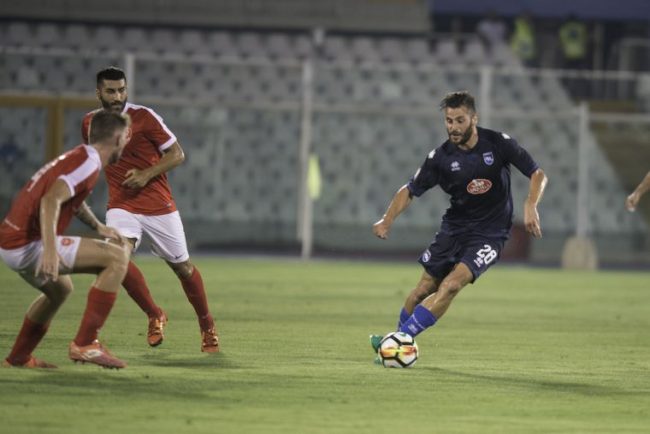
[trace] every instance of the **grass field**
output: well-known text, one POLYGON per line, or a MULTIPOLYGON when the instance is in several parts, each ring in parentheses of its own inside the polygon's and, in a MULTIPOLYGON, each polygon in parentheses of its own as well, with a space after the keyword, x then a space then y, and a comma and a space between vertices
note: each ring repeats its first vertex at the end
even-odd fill
MULTIPOLYGON (((88 365, 75 365, 67 360, 67 344, 75 334, 84 304, 90 277, 75 278, 76 289, 35 354, 60 366, 56 371, 0 369, 0 433, 501 433, 650 433, 650 274, 637 272, 584 273, 497 266, 461 293, 448 313, 437 325, 417 338, 422 355, 413 370, 389 370, 375 365, 366 337, 372 332, 387 332, 393 328, 403 299, 421 273, 418 264, 323 262, 302 263, 294 260, 197 258, 222 335, 223 353, 208 356, 199 351, 198 327, 176 279, 160 260, 138 258, 158 301, 171 317, 163 346, 152 350, 145 343, 146 319, 123 291, 101 335, 115 354, 127 360, 130 367, 119 372, 88 365)), ((0 270, 3 301, 0 311, 0 354, 8 353, 27 305, 37 294, 3 265, 0 270)))

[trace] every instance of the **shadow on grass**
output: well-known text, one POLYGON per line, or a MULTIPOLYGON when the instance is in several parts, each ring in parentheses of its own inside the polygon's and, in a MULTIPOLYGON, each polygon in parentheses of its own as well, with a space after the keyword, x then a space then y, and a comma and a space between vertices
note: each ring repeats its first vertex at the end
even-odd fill
POLYGON ((575 394, 586 396, 643 396, 650 397, 650 392, 638 390, 632 390, 584 383, 544 380, 532 378, 502 376, 470 373, 434 367, 423 367, 422 370, 426 370, 452 377, 463 378, 469 380, 488 382, 493 384, 507 386, 522 387, 544 391, 575 394))
POLYGON ((153 357, 146 357, 142 364, 151 365, 158 367, 192 368, 211 369, 217 370, 224 369, 239 369, 243 368, 223 353, 211 354, 205 354, 183 357, 169 353, 168 354, 160 353, 153 357))
POLYGON ((228 396, 214 392, 221 390, 230 390, 232 381, 231 375, 219 375, 219 370, 238 368, 224 353, 207 355, 203 354, 185 358, 177 355, 157 355, 153 357, 131 358, 128 368, 118 371, 104 369, 91 364, 71 366, 63 366, 54 370, 15 370, 15 375, 1 375, 0 386, 3 390, 38 390, 39 394, 59 399, 76 398, 101 398, 108 396, 126 396, 145 399, 153 397, 163 397, 173 393, 174 399, 197 400, 212 399, 228 401, 228 396))

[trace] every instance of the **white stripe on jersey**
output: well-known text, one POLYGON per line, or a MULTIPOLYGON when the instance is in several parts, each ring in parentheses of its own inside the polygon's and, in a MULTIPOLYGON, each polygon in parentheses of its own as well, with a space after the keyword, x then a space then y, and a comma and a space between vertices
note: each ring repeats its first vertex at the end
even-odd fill
POLYGON ((84 181, 95 172, 101 170, 101 161, 98 152, 91 146, 87 145, 83 145, 89 157, 78 167, 70 173, 59 176, 59 179, 63 180, 68 186, 72 196, 75 196, 75 187, 84 181))
POLYGON ((163 129, 170 137, 170 139, 158 147, 158 149, 161 153, 165 150, 172 146, 177 140, 176 136, 172 132, 166 125, 163 120, 161 116, 156 113, 155 111, 148 107, 130 103, 126 103, 122 113, 127 113, 128 109, 131 108, 138 110, 139 109, 143 109, 148 111, 159 123, 163 129))

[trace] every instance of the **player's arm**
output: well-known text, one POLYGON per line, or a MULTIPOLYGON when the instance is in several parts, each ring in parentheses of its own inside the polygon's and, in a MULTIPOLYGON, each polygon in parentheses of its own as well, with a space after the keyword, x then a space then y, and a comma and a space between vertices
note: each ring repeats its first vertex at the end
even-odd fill
POLYGON ((39 216, 40 220, 40 228, 43 246, 43 255, 35 273, 44 277, 48 280, 53 281, 57 280, 59 267, 59 257, 56 248, 56 235, 60 212, 61 205, 72 197, 72 193, 67 183, 61 179, 57 179, 43 197, 40 202, 39 216))
POLYGON ((85 224, 95 231, 104 238, 108 238, 116 241, 122 245, 126 240, 122 236, 115 228, 109 227, 100 222, 92 210, 85 201, 84 201, 76 211, 76 217, 85 224))
POLYGON ((547 177, 542 169, 538 168, 530 177, 530 181, 529 192, 524 205, 524 223, 527 231, 537 238, 541 238, 542 234, 539 215, 537 207, 542 197, 548 181, 547 177))
POLYGON ((157 164, 142 170, 136 169, 131 169, 126 172, 126 178, 123 182, 122 185, 132 188, 141 188, 145 186, 154 178, 161 174, 165 173, 179 165, 184 161, 185 157, 183 150, 178 142, 176 141, 168 148, 163 151, 163 155, 157 164))
POLYGON ((650 172, 648 172, 644 178, 630 195, 626 198, 626 206, 629 211, 634 212, 640 200, 641 196, 647 192, 650 188, 650 172))
POLYGON ((386 239, 388 235, 390 228, 397 217, 399 215, 409 206, 412 201, 412 197, 408 185, 404 185, 394 195, 383 217, 373 225, 373 233, 378 237, 382 239, 386 239))

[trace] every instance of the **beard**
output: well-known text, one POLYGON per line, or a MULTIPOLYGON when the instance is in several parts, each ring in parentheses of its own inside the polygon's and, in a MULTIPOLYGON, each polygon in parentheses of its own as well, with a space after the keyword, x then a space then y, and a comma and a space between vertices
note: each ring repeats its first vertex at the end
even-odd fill
POLYGON ((118 102, 118 101, 111 103, 107 101, 102 98, 100 98, 101 103, 103 108, 107 110, 119 113, 123 111, 124 108, 127 100, 125 99, 124 101, 118 102))
POLYGON ((461 133, 460 137, 457 142, 454 141, 458 136, 454 134, 448 133, 449 139, 451 142, 458 146, 460 146, 464 145, 468 142, 472 135, 474 126, 471 122, 470 125, 465 131, 461 133))
POLYGON ((110 165, 114 164, 119 160, 121 156, 121 152, 115 152, 113 153, 112 153, 109 159, 108 164, 110 165))

